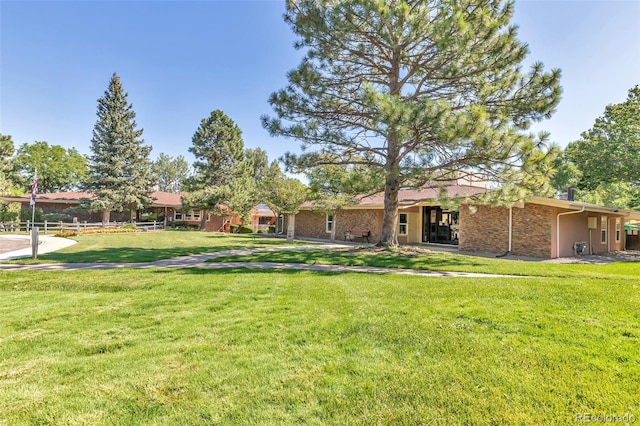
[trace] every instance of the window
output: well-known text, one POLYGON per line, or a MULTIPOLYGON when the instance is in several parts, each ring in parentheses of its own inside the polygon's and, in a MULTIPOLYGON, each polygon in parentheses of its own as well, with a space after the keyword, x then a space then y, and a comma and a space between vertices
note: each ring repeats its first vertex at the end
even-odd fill
POLYGON ((175 211, 175 220, 178 221, 182 220, 182 211, 175 211))
POLYGON ((194 210, 193 213, 193 219, 195 220, 199 220, 200 218, 200 210, 194 210))
POLYGON ((333 228, 333 215, 329 214, 327 214, 326 217, 326 232, 330 234, 333 228))
POLYGON ((605 216, 601 216, 601 243, 603 244, 607 243, 607 217, 605 216))
POLYGON ((284 233, 284 215, 280 215, 278 218, 276 231, 279 233, 284 233))
POLYGON ((621 220, 620 218, 616 218, 615 221, 615 240, 617 243, 620 242, 621 238, 621 220))
POLYGON ((399 235, 407 235, 408 231, 408 214, 404 213, 400 213, 399 216, 399 235))
POLYGON ((258 221, 259 225, 271 225, 273 221, 273 218, 271 217, 262 217, 262 216, 258 218, 258 221))

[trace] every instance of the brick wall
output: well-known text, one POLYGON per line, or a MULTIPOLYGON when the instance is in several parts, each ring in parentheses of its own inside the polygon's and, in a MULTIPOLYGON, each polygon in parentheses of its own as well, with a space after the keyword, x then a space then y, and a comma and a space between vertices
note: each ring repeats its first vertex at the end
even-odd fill
MULTIPOLYGON (((371 234, 368 241, 373 242, 378 240, 380 236, 380 224, 381 211, 377 210, 363 210, 342 210, 337 213, 335 220, 336 231, 335 236, 337 240, 343 240, 345 232, 351 229, 366 229, 370 230, 371 234)), ((295 236, 324 239, 330 239, 330 233, 326 233, 326 214, 307 210, 298 212, 295 219, 295 236)))
MULTIPOLYGON (((509 209, 501 207, 475 206, 476 212, 472 214, 469 206, 465 205, 460 208, 460 236, 459 249, 463 251, 497 253, 505 253, 508 249, 508 237, 509 209)), ((546 258, 551 258, 551 237, 553 214, 552 207, 526 203, 524 208, 512 208, 512 254, 516 255, 546 258)))
MULTIPOLYGON (((86 212, 68 212, 67 209, 78 206, 65 203, 48 203, 40 202, 39 204, 36 198, 36 208, 41 208, 44 214, 67 214, 72 218, 76 218, 80 223, 85 221, 90 223, 102 221, 102 212, 97 212, 92 213, 86 212)), ((24 203, 21 203, 22 209, 32 209, 28 202, 24 203)))

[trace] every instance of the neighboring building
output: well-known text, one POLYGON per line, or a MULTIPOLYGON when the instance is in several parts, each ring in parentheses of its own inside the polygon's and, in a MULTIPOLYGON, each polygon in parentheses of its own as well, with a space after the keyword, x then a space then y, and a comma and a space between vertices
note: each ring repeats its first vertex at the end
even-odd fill
MULTIPOLYGON (((68 215, 73 221, 84 222, 100 222, 104 219, 102 212, 89 212, 86 207, 93 197, 93 193, 87 192, 62 192, 60 193, 46 193, 38 194, 36 200, 36 207, 41 208, 45 214, 49 214, 54 213, 68 215)), ((145 213, 150 214, 154 213, 158 221, 169 222, 173 220, 174 214, 177 209, 181 208, 180 194, 155 191, 151 195, 155 200, 145 213)), ((3 197, 5 202, 16 202, 21 203, 23 209, 29 209, 31 194, 17 196, 7 196, 3 197)), ((110 212, 109 221, 130 221, 132 216, 132 212, 110 212)), ((135 211, 132 217, 135 218, 135 211)))
MULTIPOLYGON (((600 253, 625 249, 625 236, 624 227, 630 219, 640 219, 640 212, 611 208, 571 201, 539 197, 509 208, 464 203, 459 209, 448 208, 438 200, 470 197, 488 191, 486 185, 459 181, 440 186, 426 186, 420 190, 399 190, 398 239, 399 244, 444 244, 457 245, 461 251, 482 252, 548 258, 572 256, 577 253, 600 253)), ((295 218, 296 236, 329 239, 332 228, 336 227, 336 238, 342 239, 352 230, 369 230, 371 243, 378 241, 381 235, 384 204, 383 195, 363 198, 359 204, 339 210, 336 217, 315 211, 312 204, 306 203, 295 218)))
MULTIPOLYGON (((103 220, 103 212, 89 212, 85 207, 94 195, 89 192, 64 192, 62 193, 48 193, 38 194, 36 200, 36 206, 42 209, 45 214, 55 213, 69 216, 71 221, 97 223, 103 220)), ((181 198, 182 194, 154 191, 151 195, 155 200, 149 208, 140 215, 140 220, 145 222, 147 217, 153 217, 166 226, 175 221, 183 221, 190 225, 197 226, 201 224, 202 210, 191 210, 187 211, 182 208, 181 198)), ((224 216, 208 213, 205 226, 207 231, 229 231, 230 225, 239 225, 241 220, 227 209, 224 216)), ((255 230, 266 229, 276 221, 274 213, 262 204, 252 209, 251 224, 255 230)), ((19 196, 3 196, 5 202, 16 202, 21 203, 23 209, 31 208, 29 204, 31 194, 19 196)), ((110 212, 109 221, 129 221, 135 217, 135 212, 110 212)))

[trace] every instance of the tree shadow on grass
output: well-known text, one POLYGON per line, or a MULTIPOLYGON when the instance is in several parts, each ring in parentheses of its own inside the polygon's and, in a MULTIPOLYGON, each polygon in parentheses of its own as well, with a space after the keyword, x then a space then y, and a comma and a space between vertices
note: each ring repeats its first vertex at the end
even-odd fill
POLYGON ((282 263, 329 264, 344 266, 366 266, 386 268, 415 269, 431 270, 448 269, 453 267, 476 268, 485 267, 487 262, 471 256, 460 256, 424 255, 417 257, 389 254, 379 254, 359 253, 352 251, 347 252, 333 251, 309 250, 307 251, 285 251, 258 253, 245 256, 228 256, 210 259, 206 262, 239 262, 248 261, 282 263))
POLYGON ((155 274, 170 274, 178 272, 184 275, 206 276, 215 275, 227 275, 248 274, 270 276, 277 274, 291 276, 308 274, 311 271, 314 275, 323 276, 336 276, 346 273, 343 271, 316 271, 289 269, 285 269, 275 268, 271 269, 267 268, 255 268, 241 266, 237 267, 213 268, 176 268, 156 269, 150 270, 155 274))
POLYGON ((56 252, 43 255, 39 257, 40 263, 54 262, 65 263, 144 263, 175 258, 178 257, 218 252, 222 251, 266 247, 257 243, 255 246, 221 245, 223 246, 197 246, 165 248, 147 248, 127 247, 109 248, 68 253, 62 252, 56 252))

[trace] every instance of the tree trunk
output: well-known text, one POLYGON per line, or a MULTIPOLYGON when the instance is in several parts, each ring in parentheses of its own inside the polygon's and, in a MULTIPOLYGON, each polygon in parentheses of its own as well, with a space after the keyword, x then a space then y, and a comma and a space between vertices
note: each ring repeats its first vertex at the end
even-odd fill
POLYGON ((330 235, 330 239, 333 243, 335 241, 336 227, 336 219, 338 210, 333 210, 332 213, 333 218, 331 231, 330 235))
POLYGON ((279 218, 279 213, 272 209, 273 213, 274 212, 275 217, 274 230, 274 234, 273 232, 274 237, 277 236, 278 232, 279 218))
POLYGON ((383 223, 380 241, 375 245, 379 247, 394 247, 398 246, 397 235, 398 201, 398 184, 397 179, 388 177, 385 184, 384 199, 384 208, 383 223))
POLYGON ((397 234, 398 208, 399 204, 398 199, 398 192, 400 187, 399 170, 399 147, 396 137, 390 136, 388 139, 387 163, 385 169, 386 173, 384 195, 384 208, 383 223, 380 241, 375 245, 379 247, 398 247, 397 234))
POLYGON ((201 231, 205 231, 206 229, 206 224, 208 213, 208 211, 206 210, 201 210, 200 230, 201 231))
POLYGON ((291 214, 288 215, 287 226, 287 242, 291 243, 294 241, 295 227, 295 215, 291 214))

